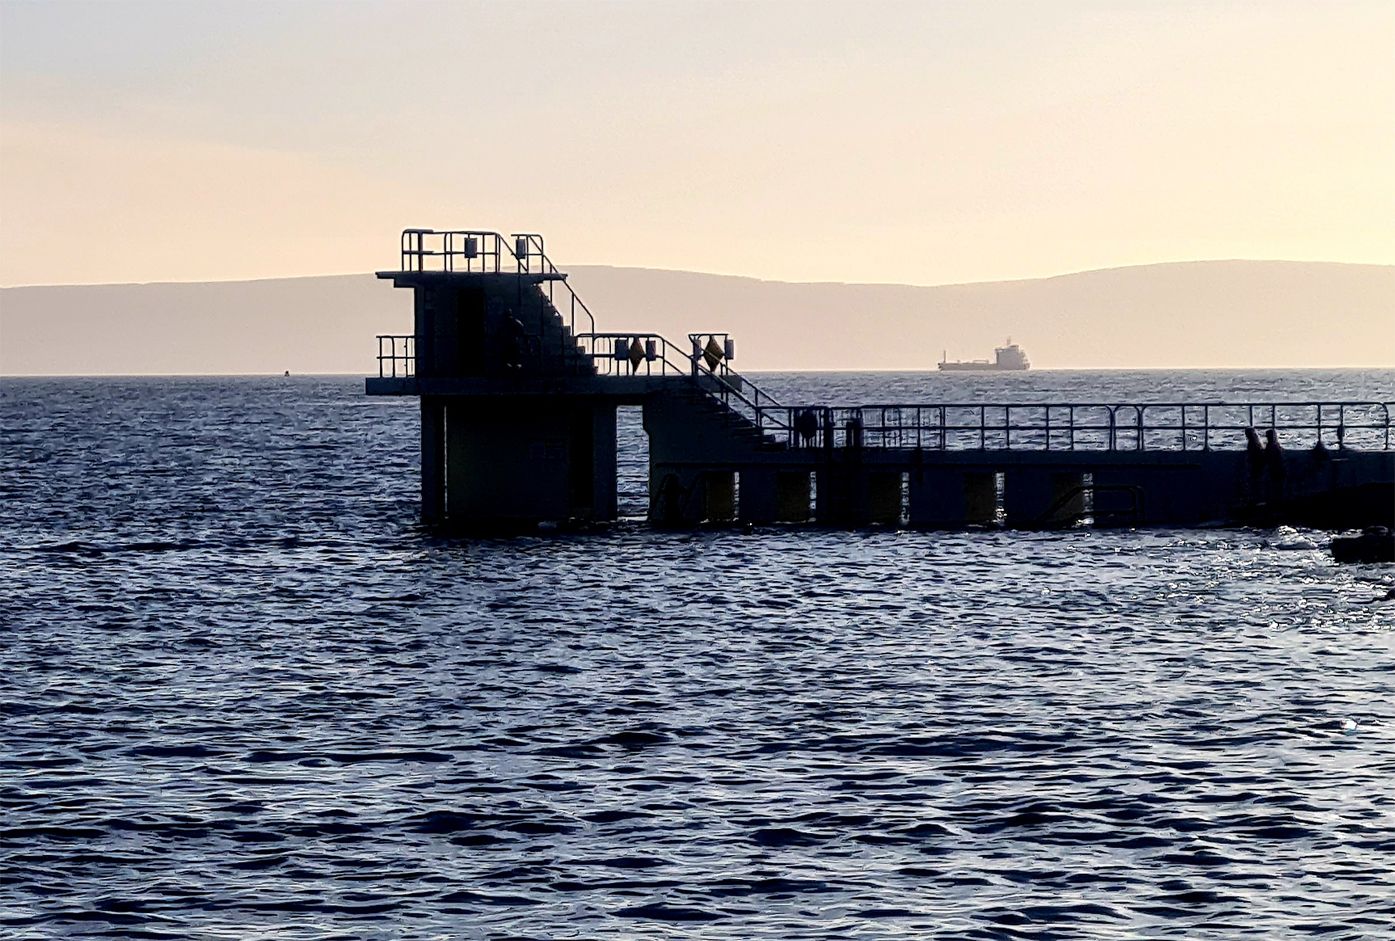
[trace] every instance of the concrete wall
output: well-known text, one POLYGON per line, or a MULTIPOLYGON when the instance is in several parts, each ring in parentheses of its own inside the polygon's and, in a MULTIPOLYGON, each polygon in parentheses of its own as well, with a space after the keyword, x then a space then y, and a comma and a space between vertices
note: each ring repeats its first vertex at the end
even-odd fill
POLYGON ((462 530, 526 528, 545 521, 602 521, 616 518, 616 454, 614 406, 538 399, 460 398, 423 398, 422 508, 424 521, 462 530))

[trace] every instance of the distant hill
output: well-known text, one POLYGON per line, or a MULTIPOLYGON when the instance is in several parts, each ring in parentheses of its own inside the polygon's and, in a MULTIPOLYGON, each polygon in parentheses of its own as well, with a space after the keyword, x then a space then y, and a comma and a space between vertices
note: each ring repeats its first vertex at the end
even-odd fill
MULTIPOLYGON (((985 358, 1009 335, 1023 346, 1037 367, 1107 368, 1395 365, 1395 266, 1269 261, 1206 261, 1099 270, 1042 279, 929 287, 827 283, 790 283, 686 272, 597 266, 572 266, 571 282, 598 317, 598 329, 660 332, 679 342, 690 331, 728 331, 738 338, 739 367, 752 372, 768 369, 932 369, 945 349, 951 358, 985 358)), ((375 372, 375 335, 410 331, 410 296, 367 274, 238 282, 26 287, 0 289, 0 375, 375 372)))

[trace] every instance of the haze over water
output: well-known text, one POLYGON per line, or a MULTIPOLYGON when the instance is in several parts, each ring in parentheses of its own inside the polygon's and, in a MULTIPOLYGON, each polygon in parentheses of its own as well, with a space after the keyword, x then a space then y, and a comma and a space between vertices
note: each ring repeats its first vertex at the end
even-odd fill
MULTIPOLYGON (((418 530, 415 402, 368 399, 358 379, 0 379, 0 844, 0 930, 12 938, 672 937, 860 937, 1025 938, 1390 936, 1395 750, 1395 603, 1377 603, 1395 582, 1389 568, 1333 565, 1322 534, 1288 530, 846 533, 803 528, 661 533, 633 520, 594 534, 451 542, 418 530)), ((987 396, 1030 400, 1389 399, 1395 371, 1044 373, 951 378, 924 374, 770 375, 761 382, 786 401, 932 401, 987 396)), ((642 513, 642 437, 625 413, 622 494, 627 512, 642 513)))

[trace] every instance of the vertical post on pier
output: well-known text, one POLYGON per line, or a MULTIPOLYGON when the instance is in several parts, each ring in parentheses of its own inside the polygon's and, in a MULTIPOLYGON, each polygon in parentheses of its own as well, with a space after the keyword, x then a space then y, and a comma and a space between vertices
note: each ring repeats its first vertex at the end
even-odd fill
POLYGON ((425 524, 436 524, 443 520, 445 512, 445 405, 439 398, 422 397, 420 401, 421 420, 420 445, 421 505, 422 519, 425 524))
POLYGON ((602 403, 591 408, 587 417, 591 425, 592 440, 590 446, 592 462, 591 475, 591 519, 597 521, 611 521, 616 519, 618 514, 617 501, 618 481, 617 411, 615 406, 602 403))
POLYGON ((903 472, 897 470, 893 471, 880 470, 869 472, 867 476, 866 523, 893 526, 900 525, 902 517, 903 472))
POLYGON ((775 520, 786 522, 807 523, 812 517, 812 493, 813 473, 807 470, 798 469, 791 471, 778 471, 775 477, 775 520))

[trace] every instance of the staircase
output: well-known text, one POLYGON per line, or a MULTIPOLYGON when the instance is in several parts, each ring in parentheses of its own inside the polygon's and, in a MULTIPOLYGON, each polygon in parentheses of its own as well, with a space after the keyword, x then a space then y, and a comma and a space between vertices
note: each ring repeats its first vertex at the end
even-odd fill
POLYGON ((573 376, 593 376, 597 374, 596 364, 587 349, 580 344, 571 327, 563 318, 541 284, 524 286, 523 308, 521 320, 529 334, 531 359, 535 357, 536 369, 543 374, 573 376))
POLYGON ((688 419, 691 423, 712 429, 715 434, 724 436, 741 451, 778 452, 786 449, 786 444, 776 436, 765 432, 750 418, 725 403, 719 394, 707 390, 705 383, 698 379, 693 381, 691 388, 676 398, 684 404, 690 413, 688 419))

